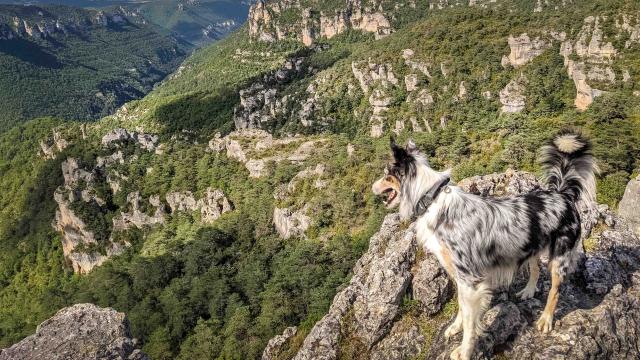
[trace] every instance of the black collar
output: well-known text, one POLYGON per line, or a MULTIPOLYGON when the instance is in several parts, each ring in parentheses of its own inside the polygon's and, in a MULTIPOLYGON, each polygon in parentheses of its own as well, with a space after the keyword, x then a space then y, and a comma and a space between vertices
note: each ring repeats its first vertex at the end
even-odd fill
POLYGON ((444 187, 450 182, 450 178, 446 177, 431 188, 419 199, 414 208, 414 217, 416 218, 422 215, 427 211, 429 206, 433 203, 444 187))

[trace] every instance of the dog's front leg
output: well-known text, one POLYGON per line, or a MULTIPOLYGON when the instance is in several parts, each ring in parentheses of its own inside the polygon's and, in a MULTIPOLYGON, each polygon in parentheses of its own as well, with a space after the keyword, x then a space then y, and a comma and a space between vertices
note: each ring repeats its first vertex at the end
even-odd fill
POLYGON ((463 338, 461 345, 451 353, 451 360, 470 360, 473 354, 479 333, 482 332, 481 319, 490 301, 490 293, 482 284, 474 286, 464 284, 459 281, 458 286, 459 295, 458 298, 462 316, 463 338))
POLYGON ((449 339, 457 334, 461 331, 463 326, 462 322, 463 320, 462 311, 459 304, 459 308, 456 316, 453 323, 446 328, 444 335, 445 339, 449 339))

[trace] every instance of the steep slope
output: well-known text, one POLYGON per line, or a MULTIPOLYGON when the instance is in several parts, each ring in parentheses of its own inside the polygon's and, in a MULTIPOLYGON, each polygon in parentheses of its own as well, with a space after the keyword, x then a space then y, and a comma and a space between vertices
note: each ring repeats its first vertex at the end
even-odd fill
MULTIPOLYGON (((128 313, 132 331, 152 358, 259 358, 270 338, 293 325, 299 329, 279 355, 283 358, 293 357, 314 325, 329 312, 332 297, 350 282, 352 268, 382 224, 385 211, 368 189, 382 171, 388 150, 387 135, 394 133, 402 140, 412 136, 436 168, 452 168, 455 180, 512 168, 534 171, 537 148, 562 126, 579 126, 593 139, 602 174, 598 180, 598 200, 615 208, 632 173, 639 167, 640 119, 636 89, 638 79, 637 2, 592 0, 578 4, 548 1, 538 6, 527 1, 468 2, 418 1, 390 7, 390 3, 290 1, 258 3, 251 9, 251 21, 226 39, 195 52, 183 66, 145 98, 127 103, 111 116, 86 126, 49 120, 32 121, 2 136, 2 181, 15 191, 0 194, 5 209, 1 216, 0 333, 3 347, 19 340, 58 309, 75 302, 92 302, 128 313), (575 106, 583 85, 606 93, 590 92, 593 102, 582 111, 575 106), (384 17, 390 26, 362 27, 363 20, 384 17), (335 34, 328 30, 334 14, 338 20, 335 34), (312 35, 304 46, 306 28, 312 35)), ((407 252, 396 294, 383 302, 388 309, 402 308, 397 301, 413 271, 408 264, 423 255, 407 252)), ((443 278, 433 276, 442 296, 431 300, 434 315, 451 292, 443 278)), ((372 344, 386 332, 367 332, 376 324, 391 324, 374 320, 358 330, 372 344)), ((358 339, 341 338, 354 356, 363 353, 358 339)), ((433 332, 440 323, 434 321, 423 328, 433 332)), ((445 318, 450 306, 434 319, 445 318)), ((409 298, 405 307, 417 304, 409 298)))
POLYGON ((159 27, 181 39, 199 47, 220 39, 239 27, 245 22, 249 6, 248 2, 233 0, 204 0, 200 1, 182 0, 164 0, 160 1, 120 4, 121 8, 127 9, 129 15, 135 17, 142 16, 146 21, 159 27))
POLYGON ((93 9, 99 9, 111 12, 117 12, 125 16, 132 22, 139 24, 150 24, 154 25, 165 34, 174 36, 195 46, 202 46, 222 38, 245 22, 250 2, 231 0, 159 0, 151 1, 129 0, 40 0, 36 1, 4 0, 3 3, 24 4, 56 4, 93 9))
POLYGON ((0 129, 4 130, 15 124, 35 117, 49 115, 70 119, 89 120, 99 118, 111 113, 125 102, 141 97, 152 89, 154 85, 175 69, 186 56, 185 47, 169 37, 160 35, 149 26, 132 24, 121 15, 60 6, 22 6, 0 5, 0 87, 2 111, 0 118, 0 129))

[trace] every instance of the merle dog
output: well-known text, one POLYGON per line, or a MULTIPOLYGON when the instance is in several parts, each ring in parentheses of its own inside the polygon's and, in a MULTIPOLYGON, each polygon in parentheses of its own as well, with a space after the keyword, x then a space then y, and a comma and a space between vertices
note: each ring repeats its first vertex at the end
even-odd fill
POLYGON ((590 151, 590 143, 577 132, 562 132, 541 149, 540 162, 545 174, 547 190, 536 190, 526 194, 502 198, 489 198, 467 193, 450 182, 449 172, 439 172, 430 167, 426 157, 411 141, 403 148, 391 143, 393 161, 386 167, 384 176, 374 183, 372 189, 375 194, 384 196, 388 208, 399 206, 400 215, 404 220, 415 219, 417 242, 429 252, 433 253, 457 285, 459 311, 454 321, 445 332, 446 339, 464 330, 462 344, 452 352, 451 359, 471 359, 478 336, 482 331, 480 321, 491 300, 492 290, 510 283, 521 265, 528 263, 530 276, 526 286, 518 294, 523 300, 534 295, 539 274, 538 260, 541 253, 548 253, 552 283, 545 308, 537 323, 537 328, 545 333, 551 330, 561 282, 573 266, 581 232, 580 219, 576 204, 579 199, 590 202, 595 200, 595 173, 597 168, 590 151))

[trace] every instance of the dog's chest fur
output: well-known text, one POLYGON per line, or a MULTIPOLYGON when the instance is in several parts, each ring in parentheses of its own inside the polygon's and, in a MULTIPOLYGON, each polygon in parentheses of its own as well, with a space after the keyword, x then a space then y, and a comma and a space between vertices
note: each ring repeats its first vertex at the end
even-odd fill
POLYGON ((428 208, 427 212, 417 219, 416 224, 416 238, 418 245, 424 249, 427 252, 434 253, 442 266, 449 271, 451 264, 451 260, 450 255, 446 247, 438 236, 435 230, 436 218, 441 207, 443 206, 445 194, 441 194, 436 201, 428 208))

